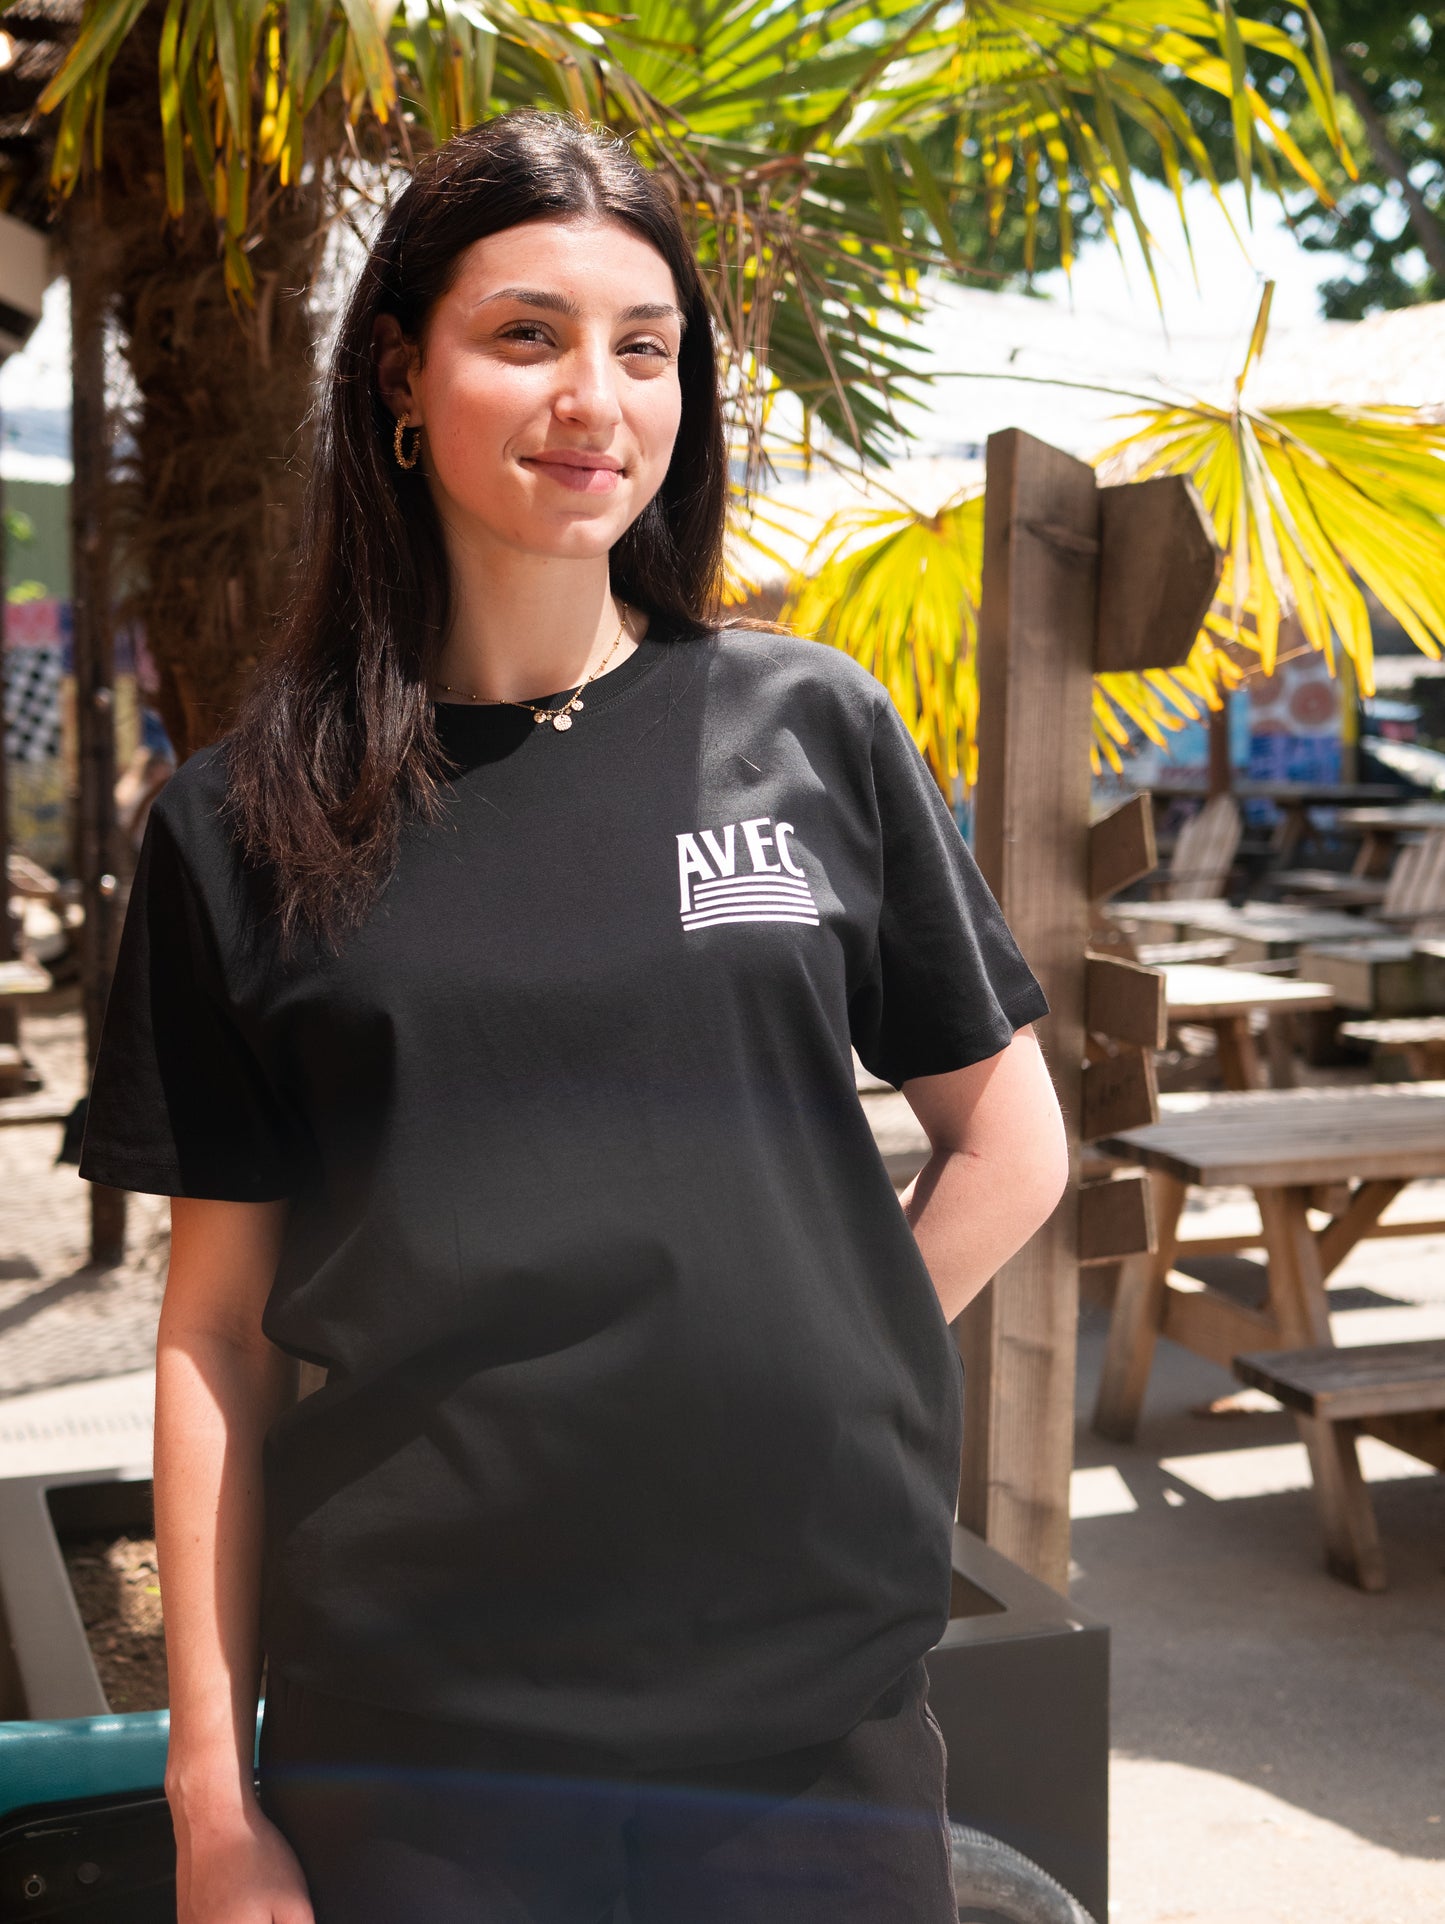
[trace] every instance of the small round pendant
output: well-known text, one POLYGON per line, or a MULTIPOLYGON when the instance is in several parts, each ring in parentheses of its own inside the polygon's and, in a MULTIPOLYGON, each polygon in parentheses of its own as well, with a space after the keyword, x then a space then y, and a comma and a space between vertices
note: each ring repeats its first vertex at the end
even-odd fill
POLYGON ((554 728, 560 731, 564 731, 569 729, 573 726, 570 714, 564 712, 560 712, 555 715, 553 722, 554 728))
POLYGON ((540 725, 548 719, 546 713, 541 711, 534 711, 534 723, 540 725))
POLYGON ((580 699, 574 699, 570 705, 571 712, 575 713, 582 710, 586 704, 580 699))

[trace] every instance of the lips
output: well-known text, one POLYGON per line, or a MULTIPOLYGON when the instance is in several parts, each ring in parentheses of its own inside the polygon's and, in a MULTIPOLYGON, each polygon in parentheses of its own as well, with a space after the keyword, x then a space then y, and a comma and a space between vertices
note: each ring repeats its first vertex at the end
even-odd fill
POLYGON ((570 491, 593 494, 605 494, 614 491, 621 481, 622 465, 614 457, 573 450, 556 450, 522 458, 524 464, 570 491))

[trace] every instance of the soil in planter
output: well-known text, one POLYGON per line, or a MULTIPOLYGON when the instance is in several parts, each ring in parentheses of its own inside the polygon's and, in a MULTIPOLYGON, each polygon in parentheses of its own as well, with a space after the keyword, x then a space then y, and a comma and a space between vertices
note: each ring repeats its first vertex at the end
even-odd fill
POLYGON ((116 1712, 146 1711, 168 1707, 164 1635, 154 1539, 121 1535, 70 1539, 62 1545, 70 1580, 109 1707, 116 1712))

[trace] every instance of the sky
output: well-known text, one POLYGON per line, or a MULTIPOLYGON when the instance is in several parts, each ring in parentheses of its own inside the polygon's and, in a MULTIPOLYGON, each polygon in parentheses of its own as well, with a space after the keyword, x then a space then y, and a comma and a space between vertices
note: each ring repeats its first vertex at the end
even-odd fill
MULTIPOLYGON (((1247 227, 1242 191, 1232 185, 1223 191, 1229 219, 1202 185, 1190 186, 1185 195, 1200 287, 1195 287, 1173 197, 1163 185, 1143 179, 1136 184, 1136 198, 1158 248, 1158 269, 1164 300, 1164 322, 1170 330, 1219 331, 1235 327, 1246 340, 1263 280, 1273 276, 1277 283, 1272 312, 1275 322, 1286 327, 1318 319, 1317 285, 1339 272, 1341 256, 1305 252, 1284 225, 1277 201, 1261 192, 1254 196, 1254 229, 1247 227)), ((1131 226, 1121 223, 1125 260, 1109 245, 1090 247, 1073 269, 1073 300, 1079 308, 1098 314, 1129 313, 1156 316, 1158 312, 1131 226)), ((1039 278, 1038 288, 1064 301, 1069 299, 1068 284, 1061 271, 1039 278)))

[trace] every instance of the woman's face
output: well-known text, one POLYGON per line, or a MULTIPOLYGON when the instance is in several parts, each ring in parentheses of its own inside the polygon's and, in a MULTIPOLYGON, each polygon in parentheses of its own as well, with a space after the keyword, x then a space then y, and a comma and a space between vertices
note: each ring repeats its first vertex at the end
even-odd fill
POLYGON ((422 425, 423 463, 444 525, 463 540, 480 538, 539 555, 587 559, 607 552, 660 488, 668 467, 681 416, 678 358, 683 319, 670 269, 661 254, 630 228, 605 219, 532 220, 481 239, 464 252, 453 284, 436 304, 424 329, 420 354, 407 346, 391 316, 377 323, 377 375, 391 409, 422 425))

